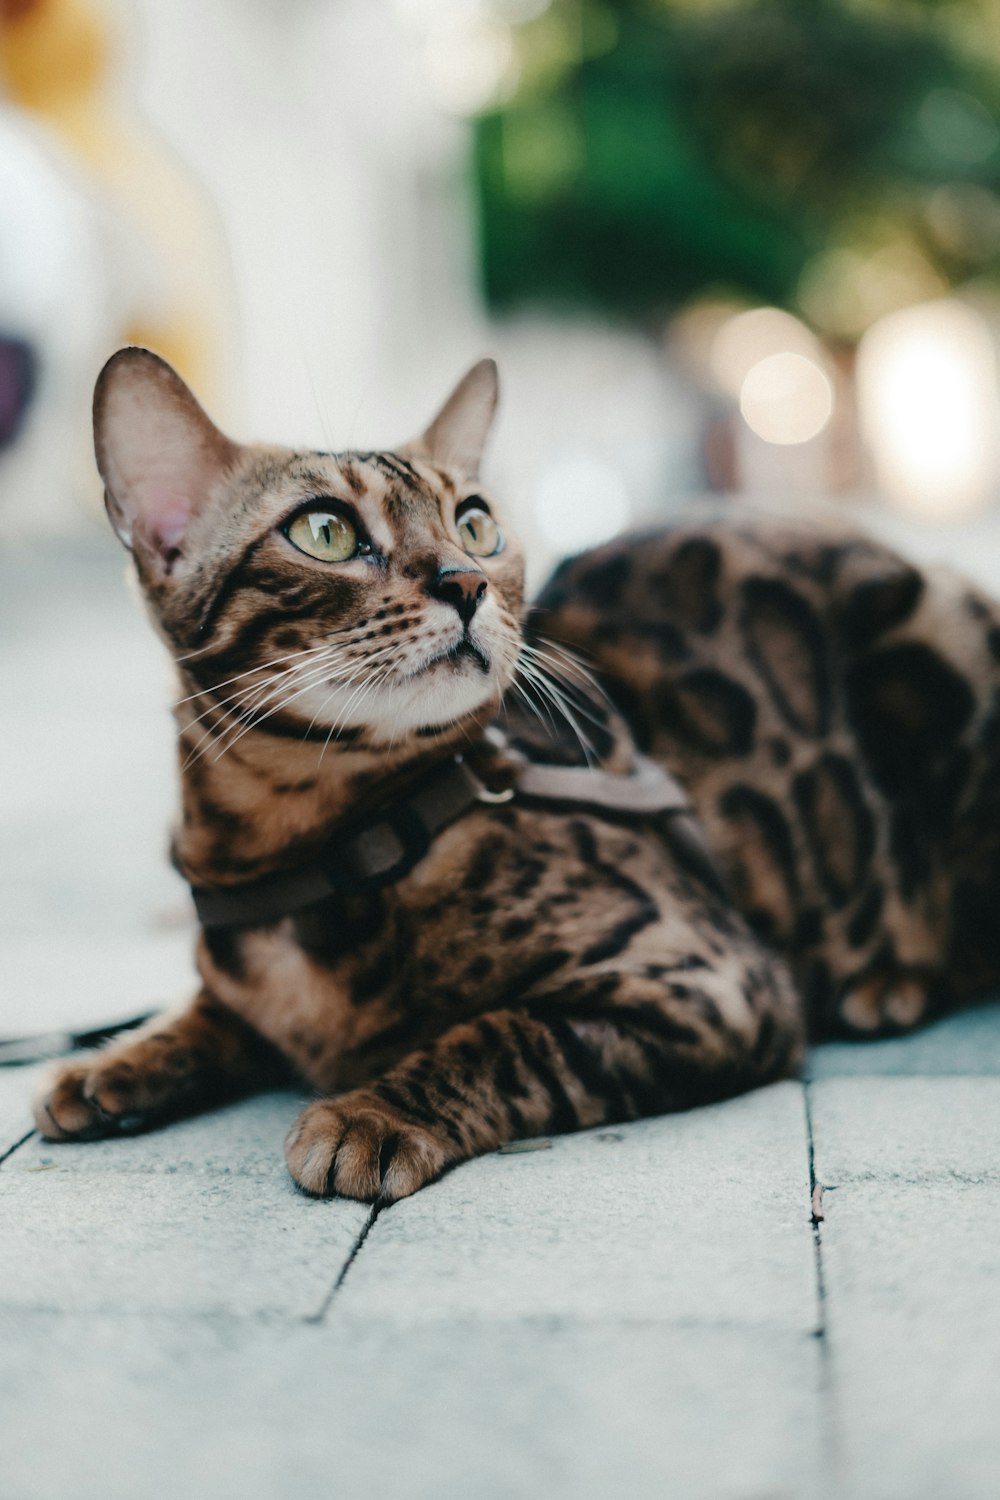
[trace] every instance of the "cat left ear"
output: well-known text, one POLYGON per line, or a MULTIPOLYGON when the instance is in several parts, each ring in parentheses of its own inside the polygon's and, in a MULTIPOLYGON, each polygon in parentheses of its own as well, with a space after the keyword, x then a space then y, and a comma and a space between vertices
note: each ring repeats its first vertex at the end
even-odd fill
POLYGON ((94 429, 97 464, 104 482, 106 505, 111 523, 123 543, 140 556, 156 577, 167 577, 183 554, 185 537, 190 523, 239 456, 240 448, 216 428, 183 381, 166 361, 144 348, 125 348, 114 354, 101 371, 94 394, 94 429))
POLYGON ((486 357, 472 367, 454 389, 422 437, 409 446, 414 450, 424 454, 434 462, 457 469, 468 479, 477 477, 483 451, 495 414, 498 398, 498 373, 496 361, 486 357))

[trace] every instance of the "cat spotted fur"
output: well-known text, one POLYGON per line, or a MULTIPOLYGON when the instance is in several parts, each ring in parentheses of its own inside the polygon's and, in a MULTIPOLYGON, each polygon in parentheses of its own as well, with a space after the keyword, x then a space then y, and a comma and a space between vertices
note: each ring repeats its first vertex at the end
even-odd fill
POLYGON ((734 898, 725 900, 671 846, 658 819, 512 801, 480 804, 436 838, 427 856, 394 885, 316 904, 265 926, 203 930, 196 950, 202 988, 190 1004, 97 1053, 60 1066, 39 1092, 35 1118, 46 1137, 75 1141, 148 1125, 227 1096, 293 1077, 317 1091, 285 1142, 290 1173, 306 1192, 388 1202, 411 1193, 451 1166, 514 1139, 689 1107, 795 1073, 806 1036, 900 1031, 979 993, 1000 976, 1000 933, 991 917, 1000 880, 996 760, 1000 747, 1000 612, 988 598, 943 574, 923 573, 849 529, 719 517, 621 539, 562 566, 524 619, 522 550, 477 476, 497 394, 493 363, 474 366, 421 438, 390 451, 333 454, 237 445, 219 433, 172 370, 148 351, 124 350, 108 362, 95 393, 95 439, 111 520, 131 551, 154 623, 177 662, 181 811, 172 846, 176 867, 195 887, 224 887, 297 866, 335 837, 338 827, 405 789, 430 766, 461 752, 489 788, 508 789, 522 760, 632 770, 638 745, 686 783, 734 898), (341 563, 306 557, 288 541, 289 518, 329 506, 348 518, 367 549, 341 563), (498 520, 503 544, 494 556, 468 556, 457 522, 469 503, 498 520), (575 663, 581 657, 599 674, 607 697, 575 663))

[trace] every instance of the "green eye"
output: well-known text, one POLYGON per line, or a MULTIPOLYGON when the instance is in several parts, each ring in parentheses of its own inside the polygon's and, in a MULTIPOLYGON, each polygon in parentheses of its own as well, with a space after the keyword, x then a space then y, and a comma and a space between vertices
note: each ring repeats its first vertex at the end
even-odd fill
POLYGON ((286 534, 291 542, 302 552, 321 561, 342 562, 352 558, 358 550, 358 537, 355 528, 342 515, 319 510, 300 514, 287 527, 286 534))
POLYGON ((491 515, 483 509, 477 507, 464 511, 457 523, 457 528, 465 550, 472 555, 480 557, 488 557, 499 551, 502 544, 502 538, 499 528, 491 515))

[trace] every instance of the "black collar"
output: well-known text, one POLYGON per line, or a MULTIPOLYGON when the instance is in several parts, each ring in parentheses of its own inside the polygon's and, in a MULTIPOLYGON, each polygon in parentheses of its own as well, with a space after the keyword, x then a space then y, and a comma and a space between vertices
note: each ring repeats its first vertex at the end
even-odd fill
POLYGON ((366 818, 340 826, 327 844, 310 862, 234 886, 191 887, 198 918, 204 928, 269 925, 311 904, 331 897, 361 894, 399 881, 425 857, 437 835, 477 804, 493 804, 514 799, 583 807, 610 816, 672 814, 668 829, 673 847, 717 888, 719 876, 685 792, 673 778, 652 762, 636 756, 636 771, 626 776, 583 767, 566 768, 525 762, 519 769, 512 787, 500 792, 490 791, 459 755, 428 772, 407 795, 384 804, 366 818))

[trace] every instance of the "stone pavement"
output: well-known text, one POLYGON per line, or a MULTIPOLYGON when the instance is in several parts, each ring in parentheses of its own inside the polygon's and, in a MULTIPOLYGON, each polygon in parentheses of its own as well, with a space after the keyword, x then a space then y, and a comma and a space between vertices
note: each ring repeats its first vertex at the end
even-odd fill
MULTIPOLYGON (((980 1500, 1000 1493, 1000 1006, 988 1006, 904 1040, 817 1050, 808 1084, 787 1083, 702 1111, 554 1140, 549 1149, 483 1158, 377 1216, 357 1204, 311 1202, 294 1191, 281 1161, 281 1139, 301 1100, 273 1094, 128 1140, 59 1148, 30 1135, 26 1104, 36 1070, 0 1070, 0 1500, 254 1500, 258 1497, 422 1500, 980 1500), (823 1185, 821 1223, 810 1215, 814 1183, 823 1185)), ((171 785, 163 664, 103 541, 0 562, 0 621, 6 725, 0 755, 0 1032, 104 1018, 177 996, 190 978, 183 894, 161 858, 171 785)))

